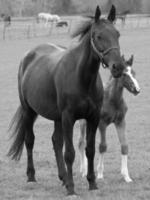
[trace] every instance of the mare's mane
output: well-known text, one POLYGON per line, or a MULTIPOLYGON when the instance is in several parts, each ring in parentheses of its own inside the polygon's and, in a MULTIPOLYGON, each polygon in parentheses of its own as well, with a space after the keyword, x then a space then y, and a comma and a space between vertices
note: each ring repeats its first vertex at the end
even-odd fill
POLYGON ((80 36, 79 40, 80 40, 88 33, 91 28, 93 21, 90 17, 88 20, 81 21, 78 25, 76 25, 74 30, 72 31, 71 36, 73 38, 78 37, 76 36, 80 36))
MULTIPOLYGON (((88 33, 91 28, 93 23, 94 23, 94 17, 87 17, 87 19, 82 21, 77 25, 76 25, 74 30, 72 31, 71 36, 73 38, 78 37, 76 36, 80 36, 79 39, 80 40, 88 33)), ((99 20, 101 21, 100 22, 107 24, 111 23, 107 20, 103 18, 99 20)))

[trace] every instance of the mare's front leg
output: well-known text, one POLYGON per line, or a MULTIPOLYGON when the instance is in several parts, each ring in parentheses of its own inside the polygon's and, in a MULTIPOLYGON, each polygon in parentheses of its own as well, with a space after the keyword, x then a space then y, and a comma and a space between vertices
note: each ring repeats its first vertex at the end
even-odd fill
POLYGON ((121 162, 121 173, 123 176, 126 182, 132 182, 132 180, 129 175, 127 162, 128 158, 128 147, 125 134, 125 129, 126 125, 125 120, 124 118, 119 124, 117 123, 115 123, 115 125, 118 135, 119 140, 121 145, 121 151, 122 155, 121 162))
POLYGON ((98 110, 95 110, 93 115, 87 120, 87 132, 86 136, 87 142, 86 150, 86 154, 88 161, 88 166, 87 179, 89 183, 89 189, 92 190, 97 189, 97 185, 95 179, 94 164, 95 148, 95 141, 96 131, 98 126, 99 120, 99 114, 98 110))
POLYGON ((65 186, 66 178, 66 172, 67 174, 66 170, 63 156, 63 151, 62 153, 64 139, 63 136, 62 125, 61 121, 55 121, 54 124, 54 132, 52 136, 52 140, 53 146, 55 153, 56 159, 58 170, 58 174, 59 178, 63 183, 65 186))
POLYGON ((85 142, 86 132, 86 120, 82 119, 84 120, 79 120, 80 128, 80 136, 78 145, 79 149, 80 157, 80 172, 82 173, 82 177, 86 176, 87 174, 87 159, 85 154, 86 140, 85 142))
POLYGON ((73 118, 71 111, 70 113, 67 109, 63 111, 62 116, 62 125, 64 137, 65 146, 65 150, 64 157, 67 168, 66 181, 65 185, 69 196, 75 194, 74 190, 74 186, 73 175, 72 167, 74 160, 75 156, 75 152, 73 144, 73 128, 75 121, 73 118))
POLYGON ((106 138, 106 130, 107 124, 102 120, 100 120, 98 128, 99 128, 99 130, 101 138, 101 142, 99 146, 99 154, 100 152, 99 157, 99 159, 97 167, 97 178, 99 179, 103 179, 104 167, 104 153, 105 153, 107 149, 106 138))

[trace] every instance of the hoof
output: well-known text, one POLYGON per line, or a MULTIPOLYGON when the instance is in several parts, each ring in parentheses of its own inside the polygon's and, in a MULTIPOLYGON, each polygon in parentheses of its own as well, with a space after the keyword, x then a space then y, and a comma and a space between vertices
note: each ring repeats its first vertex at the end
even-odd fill
POLYGON ((59 175, 59 178, 62 183, 62 186, 65 186, 66 185, 66 181, 64 177, 59 175))
POLYGON ((126 183, 130 183, 134 181, 129 177, 128 177, 124 178, 124 179, 126 183))
POLYGON ((62 180, 62 185, 63 187, 66 186, 66 181, 62 180))
POLYGON ((67 191, 67 196, 71 196, 74 197, 72 196, 77 197, 77 194, 73 191, 75 190, 69 190, 71 191, 67 191))
POLYGON ((92 183, 94 184, 90 184, 89 189, 90 190, 97 190, 98 188, 96 183, 92 183))
POLYGON ((124 180, 125 180, 126 183, 131 183, 133 181, 130 177, 128 173, 127 174, 123 173, 120 174, 122 175, 124 180))
POLYGON ((76 195, 75 190, 74 192, 74 187, 71 186, 67 186, 66 184, 67 194, 68 196, 72 195, 76 195))
POLYGON ((103 180, 104 178, 103 174, 98 174, 97 177, 97 179, 99 179, 103 180))
POLYGON ((80 197, 76 194, 70 194, 72 195, 68 195, 66 199, 70 200, 74 200, 75 199, 80 200, 80 197))
POLYGON ((35 178, 35 177, 30 178, 32 177, 28 178, 27 182, 37 182, 35 178))

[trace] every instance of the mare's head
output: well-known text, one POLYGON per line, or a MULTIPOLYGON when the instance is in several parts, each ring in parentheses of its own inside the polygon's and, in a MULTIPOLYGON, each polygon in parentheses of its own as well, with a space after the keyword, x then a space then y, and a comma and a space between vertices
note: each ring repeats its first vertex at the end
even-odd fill
POLYGON ((72 36, 74 37, 80 35, 80 40, 84 38, 87 38, 83 36, 88 36, 91 51, 97 60, 98 58, 101 63, 102 63, 103 67, 108 67, 110 70, 113 77, 116 78, 120 77, 122 75, 124 68, 124 63, 121 57, 120 51, 119 38, 120 35, 113 24, 116 18, 116 10, 114 5, 113 4, 111 9, 109 13, 107 19, 101 19, 101 11, 99 7, 100 6, 97 6, 94 17, 90 18, 90 20, 83 23, 73 32, 72 36))
POLYGON ((97 6, 95 13, 94 21, 91 28, 91 45, 95 54, 99 57, 101 61, 103 66, 109 68, 114 78, 117 78, 121 76, 123 72, 124 68, 124 63, 122 60, 120 52, 119 38, 120 34, 119 33, 116 29, 113 23, 115 21, 116 15, 116 10, 114 5, 112 5, 112 7, 108 15, 107 19, 102 19, 100 18, 101 14, 100 8, 97 6))
POLYGON ((132 68, 133 60, 133 54, 130 59, 126 61, 124 58, 125 57, 122 57, 125 63, 125 67, 122 77, 122 81, 123 85, 127 90, 135 95, 136 95, 140 92, 140 88, 138 83, 135 77, 135 72, 132 68))

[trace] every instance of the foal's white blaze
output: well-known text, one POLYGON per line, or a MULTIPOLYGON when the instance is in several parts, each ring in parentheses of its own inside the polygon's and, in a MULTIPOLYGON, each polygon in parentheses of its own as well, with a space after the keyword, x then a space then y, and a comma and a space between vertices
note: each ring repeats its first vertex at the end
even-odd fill
POLYGON ((131 67, 128 66, 127 68, 127 72, 126 73, 131 79, 134 84, 135 88, 136 88, 137 92, 140 92, 140 88, 138 82, 137 81, 133 76, 131 72, 131 67))
POLYGON ((103 179, 104 165, 104 153, 100 153, 99 159, 97 167, 97 179, 103 179))
POLYGON ((132 182, 132 180, 129 175, 127 163, 128 158, 127 160, 127 155, 122 155, 121 162, 121 173, 127 183, 132 182))

